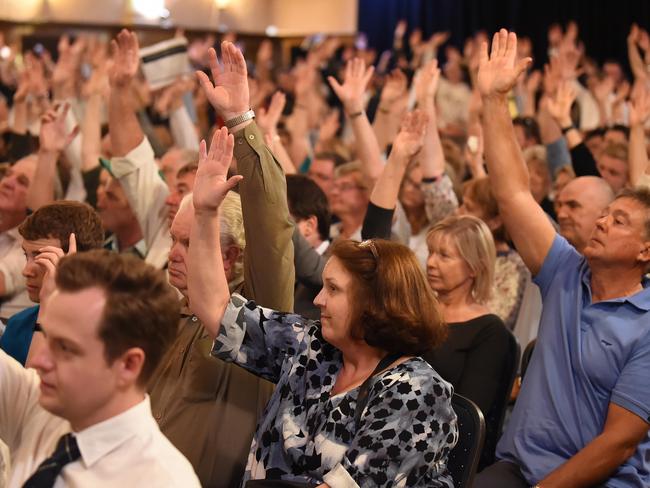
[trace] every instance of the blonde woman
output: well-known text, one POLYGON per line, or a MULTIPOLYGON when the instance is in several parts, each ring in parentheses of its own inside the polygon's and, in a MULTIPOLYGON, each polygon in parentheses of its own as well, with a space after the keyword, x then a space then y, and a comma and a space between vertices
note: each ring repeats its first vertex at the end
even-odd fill
POLYGON ((486 416, 495 401, 507 355, 510 334, 499 317, 491 313, 487 305, 493 287, 496 252, 492 233, 483 221, 473 216, 465 215, 448 217, 432 227, 427 238, 429 257, 427 263, 427 276, 429 284, 438 296, 443 317, 450 327, 445 343, 422 355, 444 379, 452 383, 456 392, 473 400, 486 416))

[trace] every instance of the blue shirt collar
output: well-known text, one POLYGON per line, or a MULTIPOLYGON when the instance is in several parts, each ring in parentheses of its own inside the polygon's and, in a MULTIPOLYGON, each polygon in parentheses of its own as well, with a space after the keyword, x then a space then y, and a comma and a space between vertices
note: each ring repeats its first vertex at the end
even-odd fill
MULTIPOLYGON (((647 276, 644 276, 642 282, 643 290, 640 291, 631 296, 621 297, 603 301, 598 303, 622 303, 627 302, 639 309, 645 312, 650 311, 650 285, 650 281, 647 276)), ((587 291, 586 301, 585 305, 591 304, 592 298, 592 294, 590 282, 591 280, 591 271, 585 259, 583 263, 582 274, 582 282, 587 291)))

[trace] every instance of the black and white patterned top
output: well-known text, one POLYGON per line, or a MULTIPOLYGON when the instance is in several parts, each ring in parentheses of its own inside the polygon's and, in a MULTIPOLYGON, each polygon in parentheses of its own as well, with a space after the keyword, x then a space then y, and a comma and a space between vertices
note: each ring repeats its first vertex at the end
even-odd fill
POLYGON ((244 479, 278 479, 328 484, 332 487, 454 487, 446 467, 447 455, 458 439, 456 416, 451 406, 452 386, 446 382, 421 358, 415 357, 377 375, 369 391, 368 402, 357 427, 353 419, 359 387, 330 397, 330 393, 342 364, 342 352, 323 340, 319 322, 262 308, 234 293, 224 315, 220 332, 211 354, 228 361, 233 361, 255 374, 277 383, 277 387, 258 426, 252 443, 244 479))

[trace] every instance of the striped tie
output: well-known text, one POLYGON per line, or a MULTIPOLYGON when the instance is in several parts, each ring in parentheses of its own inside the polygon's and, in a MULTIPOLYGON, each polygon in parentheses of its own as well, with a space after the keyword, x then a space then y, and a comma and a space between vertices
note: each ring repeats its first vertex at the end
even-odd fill
POLYGON ((41 463, 36 471, 24 484, 22 488, 49 488, 53 487, 56 479, 65 465, 78 459, 81 455, 75 437, 70 433, 62 436, 58 442, 55 450, 52 455, 41 463))

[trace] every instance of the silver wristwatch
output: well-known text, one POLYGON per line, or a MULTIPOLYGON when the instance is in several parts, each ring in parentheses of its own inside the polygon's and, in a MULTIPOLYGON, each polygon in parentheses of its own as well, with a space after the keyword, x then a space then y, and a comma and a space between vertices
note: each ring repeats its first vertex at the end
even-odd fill
POLYGON ((251 109, 250 109, 242 114, 225 121, 225 126, 230 129, 251 119, 255 118, 255 112, 251 109))

